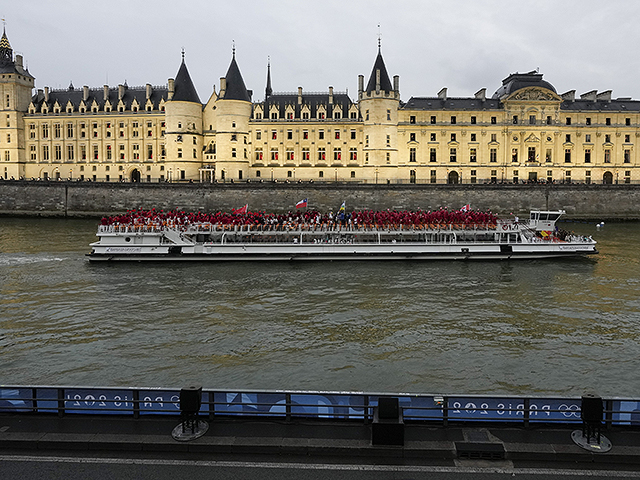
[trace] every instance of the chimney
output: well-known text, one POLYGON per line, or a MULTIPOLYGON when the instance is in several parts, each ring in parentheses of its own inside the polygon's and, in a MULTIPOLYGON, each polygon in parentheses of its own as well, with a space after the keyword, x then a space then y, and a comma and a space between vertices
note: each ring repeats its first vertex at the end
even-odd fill
POLYGON ((39 102, 43 100, 44 98, 44 94, 42 89, 38 89, 37 92, 37 101, 39 102))
POLYGON ((380 70, 378 69, 376 69, 376 94, 379 94, 380 92, 380 70))
POLYGON ((393 81, 394 91, 397 97, 398 95, 399 97, 399 77, 400 76, 396 75, 393 77, 393 81))
POLYGON ((485 101, 486 99, 486 88, 483 88, 481 89, 475 93, 475 98, 481 100, 481 101, 485 101))
POLYGON ((331 86, 329 86, 329 104, 333 104, 333 87, 331 86))
POLYGON ((302 87, 298 87, 298 98, 297 102, 299 106, 300 105, 302 104, 302 95, 303 89, 302 87))
POLYGON ((359 75, 358 78, 358 95, 360 99, 364 90, 364 75, 359 75))
POLYGON ((151 84, 147 83, 146 86, 146 98, 147 100, 150 99, 152 92, 152 88, 151 84))
POLYGON ((561 94, 561 98, 564 100, 567 100, 572 102, 575 101, 575 90, 571 90, 561 94))
POLYGON ((171 100, 174 95, 175 91, 175 83, 173 78, 169 78, 168 81, 168 100, 171 100))
POLYGON ((104 85, 103 88, 103 101, 106 102, 109 100, 109 87, 108 85, 104 85))
POLYGON ((220 80, 220 98, 224 98, 226 91, 226 77, 221 77, 220 80))
POLYGON ((19 68, 21 71, 23 68, 23 56, 18 54, 16 54, 15 59, 15 66, 19 68))
POLYGON ((125 91, 125 89, 124 85, 120 84, 118 86, 118 99, 121 100, 123 99, 125 91))
POLYGON ((44 101, 48 103, 49 101, 49 87, 47 86, 45 86, 44 91, 44 101))
POLYGON ((445 87, 438 92, 438 98, 441 99, 446 100, 447 98, 447 88, 445 87))
POLYGON ((89 96, 89 87, 85 85, 84 87, 83 85, 83 101, 85 102, 88 100, 89 96))
POLYGON ((609 102, 611 101, 612 91, 613 90, 607 90, 597 94, 597 100, 605 101, 609 102))
POLYGON ((594 101, 595 103, 597 95, 597 90, 594 90, 590 91, 580 95, 580 100, 594 101))

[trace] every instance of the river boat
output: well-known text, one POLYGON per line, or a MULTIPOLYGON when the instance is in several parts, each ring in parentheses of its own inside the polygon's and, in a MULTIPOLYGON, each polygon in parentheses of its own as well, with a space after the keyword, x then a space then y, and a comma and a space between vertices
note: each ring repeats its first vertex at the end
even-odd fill
POLYGON ((182 224, 165 224, 161 223, 100 225, 97 234, 99 240, 90 245, 92 249, 87 258, 92 262, 135 261, 297 261, 376 260, 494 260, 577 257, 597 254, 596 241, 589 236, 573 234, 558 228, 555 223, 565 211, 531 210, 529 219, 519 221, 516 217, 483 224, 366 225, 301 223, 272 225, 225 225, 202 222, 182 224))

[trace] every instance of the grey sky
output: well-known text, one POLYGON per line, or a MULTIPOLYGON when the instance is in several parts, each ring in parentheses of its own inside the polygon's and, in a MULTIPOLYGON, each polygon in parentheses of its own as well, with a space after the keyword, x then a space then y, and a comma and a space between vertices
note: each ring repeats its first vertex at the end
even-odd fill
POLYGON ((358 74, 369 76, 377 50, 378 22, 382 33, 382 52, 390 75, 399 75, 402 100, 415 96, 435 96, 442 87, 448 87, 448 96, 470 96, 484 86, 490 96, 509 73, 538 68, 560 93, 575 89, 578 95, 590 90, 613 90, 613 96, 640 98, 640 56, 636 50, 640 42, 640 1, 634 0, 554 0, 519 1, 513 0, 326 0, 322 1, 290 0, 251 1, 247 0, 153 0, 69 1, 24 0, 4 2, 0 13, 6 20, 6 31, 14 51, 22 54, 39 87, 66 88, 72 80, 75 86, 99 87, 108 82, 112 87, 127 80, 128 85, 163 84, 177 73, 184 46, 187 65, 202 101, 206 101, 225 74, 231 59, 232 40, 236 45, 236 58, 248 88, 254 90, 254 101, 264 98, 267 58, 271 56, 273 91, 295 91, 299 85, 309 91, 326 90, 329 85, 340 91, 347 89, 353 99, 356 95, 358 74))

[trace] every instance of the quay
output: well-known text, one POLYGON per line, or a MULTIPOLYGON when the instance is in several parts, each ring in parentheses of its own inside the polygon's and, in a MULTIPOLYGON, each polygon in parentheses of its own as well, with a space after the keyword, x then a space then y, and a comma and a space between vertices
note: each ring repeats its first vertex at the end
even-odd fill
POLYGON ((640 184, 500 184, 365 184, 344 182, 326 183, 273 183, 163 183, 101 182, 9 180, 0 182, 0 215, 58 217, 99 217, 121 213, 133 208, 148 210, 152 209, 169 211, 175 209, 193 212, 230 211, 246 204, 250 211, 264 210, 279 213, 296 210, 295 205, 300 199, 309 198, 308 208, 323 212, 336 211, 344 201, 348 210, 437 210, 442 207, 457 211, 462 205, 470 204, 475 211, 491 211, 495 214, 528 216, 530 210, 566 210, 567 218, 598 221, 640 219, 637 207, 640 202, 640 184))
POLYGON ((204 436, 188 441, 176 441, 171 432, 182 421, 179 389, 136 389, 128 388, 0 386, 0 471, 33 472, 20 478, 37 478, 43 468, 57 468, 66 475, 54 478, 82 478, 80 472, 102 471, 101 478, 123 478, 142 468, 151 471, 158 469, 158 479, 177 472, 198 478, 206 472, 234 472, 232 478, 254 478, 259 473, 267 478, 319 478, 339 474, 343 478, 413 478, 429 474, 431 478, 507 478, 521 473, 532 476, 523 478, 563 478, 581 473, 591 478, 640 478, 640 433, 636 416, 638 401, 625 399, 602 399, 602 434, 613 446, 605 453, 581 448, 571 437, 582 427, 580 398, 543 398, 390 394, 351 392, 203 391, 198 417, 210 425, 204 436), (382 411, 388 400, 399 407, 397 418, 384 421, 382 411))

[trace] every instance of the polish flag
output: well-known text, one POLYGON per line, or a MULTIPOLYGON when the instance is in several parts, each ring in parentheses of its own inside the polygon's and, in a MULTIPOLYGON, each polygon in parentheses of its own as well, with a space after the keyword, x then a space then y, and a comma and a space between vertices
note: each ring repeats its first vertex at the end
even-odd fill
POLYGON ((306 208, 308 203, 308 198, 306 198, 296 203, 296 208, 306 208))
POLYGON ((242 207, 237 209, 232 209, 232 213, 237 214, 246 214, 248 210, 248 204, 246 204, 242 207))

